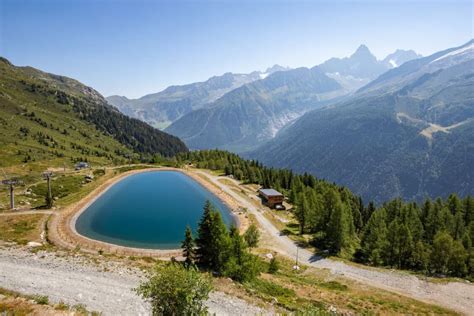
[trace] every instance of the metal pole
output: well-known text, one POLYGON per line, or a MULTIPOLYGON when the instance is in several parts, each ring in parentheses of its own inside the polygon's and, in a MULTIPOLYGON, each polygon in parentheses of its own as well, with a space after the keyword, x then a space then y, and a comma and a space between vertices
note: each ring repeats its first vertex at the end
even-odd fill
POLYGON ((52 203, 52 197, 51 184, 51 180, 50 182, 51 177, 49 174, 47 177, 48 193, 48 198, 52 203))
POLYGON ((296 258, 296 267, 298 267, 298 256, 299 248, 300 247, 296 246, 297 247, 296 258))
POLYGON ((10 205, 11 209, 14 209, 14 189, 13 184, 10 184, 10 205))

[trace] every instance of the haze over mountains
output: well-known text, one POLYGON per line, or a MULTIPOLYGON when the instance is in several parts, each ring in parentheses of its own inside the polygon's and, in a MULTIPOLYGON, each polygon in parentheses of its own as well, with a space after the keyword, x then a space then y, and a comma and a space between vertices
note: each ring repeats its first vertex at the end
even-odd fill
POLYGON ((275 64, 264 72, 257 71, 247 74, 236 74, 228 72, 220 76, 215 76, 204 82, 200 82, 179 86, 171 86, 160 92, 147 95, 137 99, 129 99, 123 96, 114 95, 107 98, 107 101, 118 108, 121 112, 131 117, 137 118, 159 128, 164 128, 185 114, 202 107, 216 100, 226 93, 243 85, 264 78, 275 71, 283 71, 289 69, 275 64))
MULTIPOLYGON (((306 112, 328 104, 348 95, 393 66, 383 61, 378 61, 370 52, 366 46, 362 45, 348 58, 333 58, 319 66, 308 68, 303 67, 282 72, 276 72, 263 79, 249 83, 224 95, 219 99, 208 105, 198 110, 190 112, 171 124, 166 131, 181 138, 191 149, 217 148, 230 150, 239 153, 247 152, 256 148, 276 135, 278 131, 290 124, 306 112)), ((396 59, 407 52, 401 51, 393 54, 392 58, 396 59)))
POLYGON ((161 92, 135 100, 114 96, 106 99, 124 113, 161 127, 171 124, 164 130, 182 139, 190 149, 220 148, 230 150, 272 166, 289 168, 297 172, 307 172, 348 187, 368 200, 379 202, 399 196, 408 199, 422 200, 426 196, 444 196, 454 191, 461 195, 474 194, 474 70, 473 42, 422 58, 414 52, 399 50, 378 61, 363 44, 351 56, 344 58, 333 58, 316 67, 289 69, 277 65, 265 71, 246 74, 226 73, 203 82, 170 87, 161 92))
POLYGON ((379 202, 400 196, 409 199, 421 200, 427 196, 445 196, 453 191, 461 195, 474 194, 474 44, 471 40, 465 45, 439 52, 427 57, 409 61, 397 68, 390 70, 359 90, 349 99, 332 106, 309 112, 275 138, 249 155, 269 165, 290 168, 298 172, 309 172, 339 184, 346 185, 365 198, 379 202))

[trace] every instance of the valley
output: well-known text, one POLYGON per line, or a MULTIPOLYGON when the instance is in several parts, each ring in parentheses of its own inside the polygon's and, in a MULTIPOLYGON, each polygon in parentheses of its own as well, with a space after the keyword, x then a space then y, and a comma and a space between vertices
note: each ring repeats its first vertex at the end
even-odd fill
MULTIPOLYGON (((112 314, 125 308, 146 311, 148 307, 135 297, 130 290, 136 283, 142 273, 133 266, 145 266, 155 261, 156 253, 124 253, 112 248, 104 251, 88 251, 88 247, 79 243, 72 247, 63 248, 64 244, 55 240, 54 233, 54 225, 48 231, 47 239, 35 239, 44 244, 39 251, 34 248, 11 246, 3 242, 0 259, 2 285, 9 284, 8 288, 30 294, 48 295, 51 301, 56 303, 62 301, 70 305, 83 304, 90 310, 99 310, 106 314, 112 314), (52 279, 54 286, 62 287, 64 281, 69 285, 74 284, 74 290, 59 293, 49 285, 52 279), (114 299, 106 297, 111 294, 120 296, 120 301, 109 305, 114 299), (84 280, 80 276, 87 270, 89 277, 84 280), (43 269, 41 273, 45 278, 37 277, 39 269, 43 269), (21 258, 22 265, 12 263, 21 258), (17 272, 8 272, 14 265, 17 272), (55 266, 55 272, 49 270, 51 266, 55 266), (114 279, 114 284, 106 280, 110 278, 114 279), (15 277, 16 273, 20 273, 22 278, 15 277), (58 265, 60 270, 64 275, 57 273, 58 265), (34 262, 42 263, 39 268, 34 262), (53 244, 48 244, 47 240, 53 241, 53 244), (83 294, 77 296, 78 291, 83 294)), ((397 310, 421 310, 430 306, 412 302, 412 298, 431 304, 436 304, 469 315, 469 306, 473 293, 472 286, 459 281, 441 283, 425 280, 417 276, 391 270, 369 268, 343 262, 336 259, 316 256, 310 251, 300 248, 298 253, 299 263, 309 268, 303 268, 304 274, 317 273, 317 280, 338 280, 359 293, 369 292, 376 296, 371 288, 379 288, 378 295, 389 301, 395 299, 398 303, 397 310), (403 295, 397 298, 389 292, 394 292, 403 295)), ((224 177, 213 171, 198 169, 190 169, 195 178, 201 178, 208 188, 214 187, 234 203, 245 209, 245 215, 257 224, 262 235, 261 245, 255 251, 263 256, 269 252, 279 255, 291 271, 291 263, 296 254, 296 243, 281 233, 280 229, 276 227, 270 215, 273 211, 261 205, 259 199, 255 199, 254 187, 242 184, 232 178, 224 177)), ((286 308, 279 304, 275 306, 265 299, 251 298, 236 284, 221 289, 224 293, 217 292, 210 297, 209 308, 220 314, 232 313, 228 308, 235 308, 255 313, 263 306, 263 312, 273 313, 275 308, 286 308), (239 292, 240 300, 229 297, 239 292)), ((365 307, 381 311, 387 308, 375 303, 370 307, 363 294, 359 294, 365 307)), ((338 310, 344 310, 348 307, 331 300, 332 305, 338 310)), ((4 216, 14 217, 26 212, 17 213, 3 212, 4 216)), ((105 184, 112 174, 106 171, 106 177, 99 181, 105 184)), ((66 210, 55 209, 53 219, 66 210)), ((138 171, 149 166, 130 166, 138 171)), ((337 297, 342 298, 344 292, 336 291, 337 297)), ((223 281, 216 280, 218 289, 223 281)), ((127 170, 129 167, 124 166, 117 169, 127 170)), ((445 314, 447 310, 439 309, 440 313, 445 314)), ((435 311, 434 307, 429 307, 431 312, 435 311)), ((42 216, 50 216, 50 211, 42 216)), ((289 272, 290 276, 296 272, 289 272)), ((283 227, 288 223, 282 223, 283 227)))
POLYGON ((332 315, 474 315, 474 51, 472 2, 466 1, 238 1, 177 1, 0 0, 0 314, 25 316, 172 315, 332 315))

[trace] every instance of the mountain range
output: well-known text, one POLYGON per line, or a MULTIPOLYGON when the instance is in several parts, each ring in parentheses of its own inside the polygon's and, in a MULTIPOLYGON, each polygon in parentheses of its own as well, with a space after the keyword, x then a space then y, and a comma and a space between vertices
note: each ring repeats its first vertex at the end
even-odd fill
MULTIPOLYGON (((287 127, 306 112, 329 104, 348 96, 353 92, 387 70, 393 68, 393 64, 385 60, 379 61, 370 52, 366 46, 362 45, 350 57, 342 58, 333 58, 318 66, 311 68, 302 67, 285 71, 276 71, 262 79, 245 84, 225 94, 213 102, 199 109, 187 113, 164 130, 179 137, 192 149, 220 148, 239 153, 251 151, 274 137, 281 130, 287 127)), ((412 51, 398 51, 388 56, 390 60, 399 62, 419 56, 412 51)))
POLYGON ((474 194, 474 42, 470 41, 464 45, 439 52, 430 56, 409 61, 384 73, 360 89, 348 99, 307 113, 273 139, 247 155, 272 166, 287 167, 299 172, 307 172, 348 187, 364 197, 379 202, 400 196, 409 199, 421 200, 428 196, 445 196, 453 191, 461 195, 474 194))
POLYGON ((228 92, 233 90, 245 84, 264 78, 274 72, 287 70, 288 68, 277 65, 273 65, 264 72, 257 71, 247 74, 236 74, 228 72, 220 76, 215 76, 204 82, 200 82, 177 86, 171 86, 160 92, 147 95, 137 99, 129 99, 123 96, 112 95, 107 98, 108 102, 119 109, 123 113, 131 117, 139 119, 148 123, 158 128, 164 128, 187 113, 199 109, 216 100, 228 92))

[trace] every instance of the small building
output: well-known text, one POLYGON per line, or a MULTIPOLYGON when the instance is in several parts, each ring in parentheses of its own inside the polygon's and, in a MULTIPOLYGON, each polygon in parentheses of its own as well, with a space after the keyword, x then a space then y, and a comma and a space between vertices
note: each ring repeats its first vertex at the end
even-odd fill
POLYGON ((286 209, 283 205, 284 198, 283 194, 273 189, 260 189, 259 192, 259 196, 261 197, 262 201, 263 204, 271 208, 282 210, 286 209))
POLYGON ((86 169, 90 167, 88 163, 86 162, 80 162, 75 165, 75 170, 79 170, 86 169))

